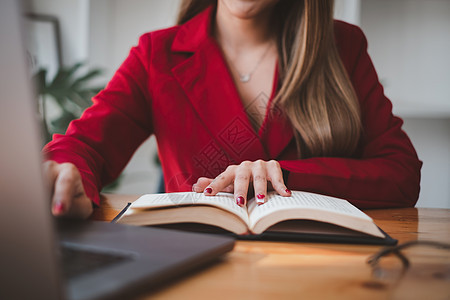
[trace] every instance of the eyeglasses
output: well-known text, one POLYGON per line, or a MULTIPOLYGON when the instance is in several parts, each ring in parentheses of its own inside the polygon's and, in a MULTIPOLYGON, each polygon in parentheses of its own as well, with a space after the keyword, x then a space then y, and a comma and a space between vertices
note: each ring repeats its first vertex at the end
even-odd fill
POLYGON ((378 252, 368 258, 367 262, 372 268, 372 274, 374 277, 381 278, 385 277, 385 273, 379 265, 380 259, 389 255, 389 254, 393 254, 401 260, 402 266, 399 276, 400 278, 407 270, 411 264, 409 260, 401 251, 402 250, 413 247, 418 245, 423 246, 433 247, 439 249, 450 250, 450 244, 432 241, 411 241, 392 247, 386 247, 382 249, 378 252))

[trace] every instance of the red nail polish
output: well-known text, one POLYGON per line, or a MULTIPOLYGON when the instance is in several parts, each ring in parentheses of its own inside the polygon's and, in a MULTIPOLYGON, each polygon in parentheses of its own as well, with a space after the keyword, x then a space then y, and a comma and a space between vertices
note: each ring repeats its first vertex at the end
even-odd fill
POLYGON ((265 197, 265 195, 263 194, 257 194, 256 198, 257 196, 257 199, 264 199, 265 197))
POLYGON ((64 204, 59 202, 60 203, 56 203, 54 206, 54 210, 57 212, 55 213, 62 213, 64 210, 64 204))
POLYGON ((245 200, 242 196, 238 196, 236 199, 236 203, 240 206, 244 206, 245 202, 245 200))
POLYGON ((212 193, 212 188, 209 187, 205 189, 205 193, 210 194, 212 193))
POLYGON ((286 189, 285 191, 286 193, 290 193, 292 192, 288 189, 286 189))

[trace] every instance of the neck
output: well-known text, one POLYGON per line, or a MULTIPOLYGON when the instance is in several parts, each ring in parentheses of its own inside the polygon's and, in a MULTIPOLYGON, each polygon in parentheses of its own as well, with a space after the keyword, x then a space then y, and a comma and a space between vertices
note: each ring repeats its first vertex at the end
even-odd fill
POLYGON ((257 16, 249 18, 245 18, 233 15, 230 12, 225 5, 218 1, 215 25, 215 35, 218 42, 221 46, 226 48, 230 51, 237 53, 250 48, 263 47, 272 42, 273 35, 270 29, 270 10, 261 13, 257 16))

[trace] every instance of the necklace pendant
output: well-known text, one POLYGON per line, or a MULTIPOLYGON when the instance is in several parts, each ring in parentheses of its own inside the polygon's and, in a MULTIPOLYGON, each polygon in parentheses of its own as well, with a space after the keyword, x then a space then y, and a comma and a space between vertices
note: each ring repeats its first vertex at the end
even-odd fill
POLYGON ((251 76, 250 74, 243 74, 245 75, 240 75, 240 81, 244 83, 248 82, 250 80, 251 76))

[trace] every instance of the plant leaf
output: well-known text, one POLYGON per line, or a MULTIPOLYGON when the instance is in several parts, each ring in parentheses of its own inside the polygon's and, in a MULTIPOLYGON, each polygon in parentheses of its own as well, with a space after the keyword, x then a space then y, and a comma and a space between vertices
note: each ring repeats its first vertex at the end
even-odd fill
POLYGON ((53 132, 56 133, 61 133, 61 134, 65 132, 68 126, 71 121, 77 118, 78 117, 69 111, 65 110, 64 111, 60 117, 50 122, 53 128, 53 132))
POLYGON ((50 84, 50 86, 66 86, 69 81, 70 83, 70 79, 75 73, 83 64, 82 62, 79 62, 70 67, 66 68, 64 67, 59 69, 57 73, 50 84))
POLYGON ((96 77, 102 74, 102 70, 98 69, 93 69, 83 76, 77 79, 73 82, 71 86, 74 88, 74 87, 78 87, 79 85, 96 77))

